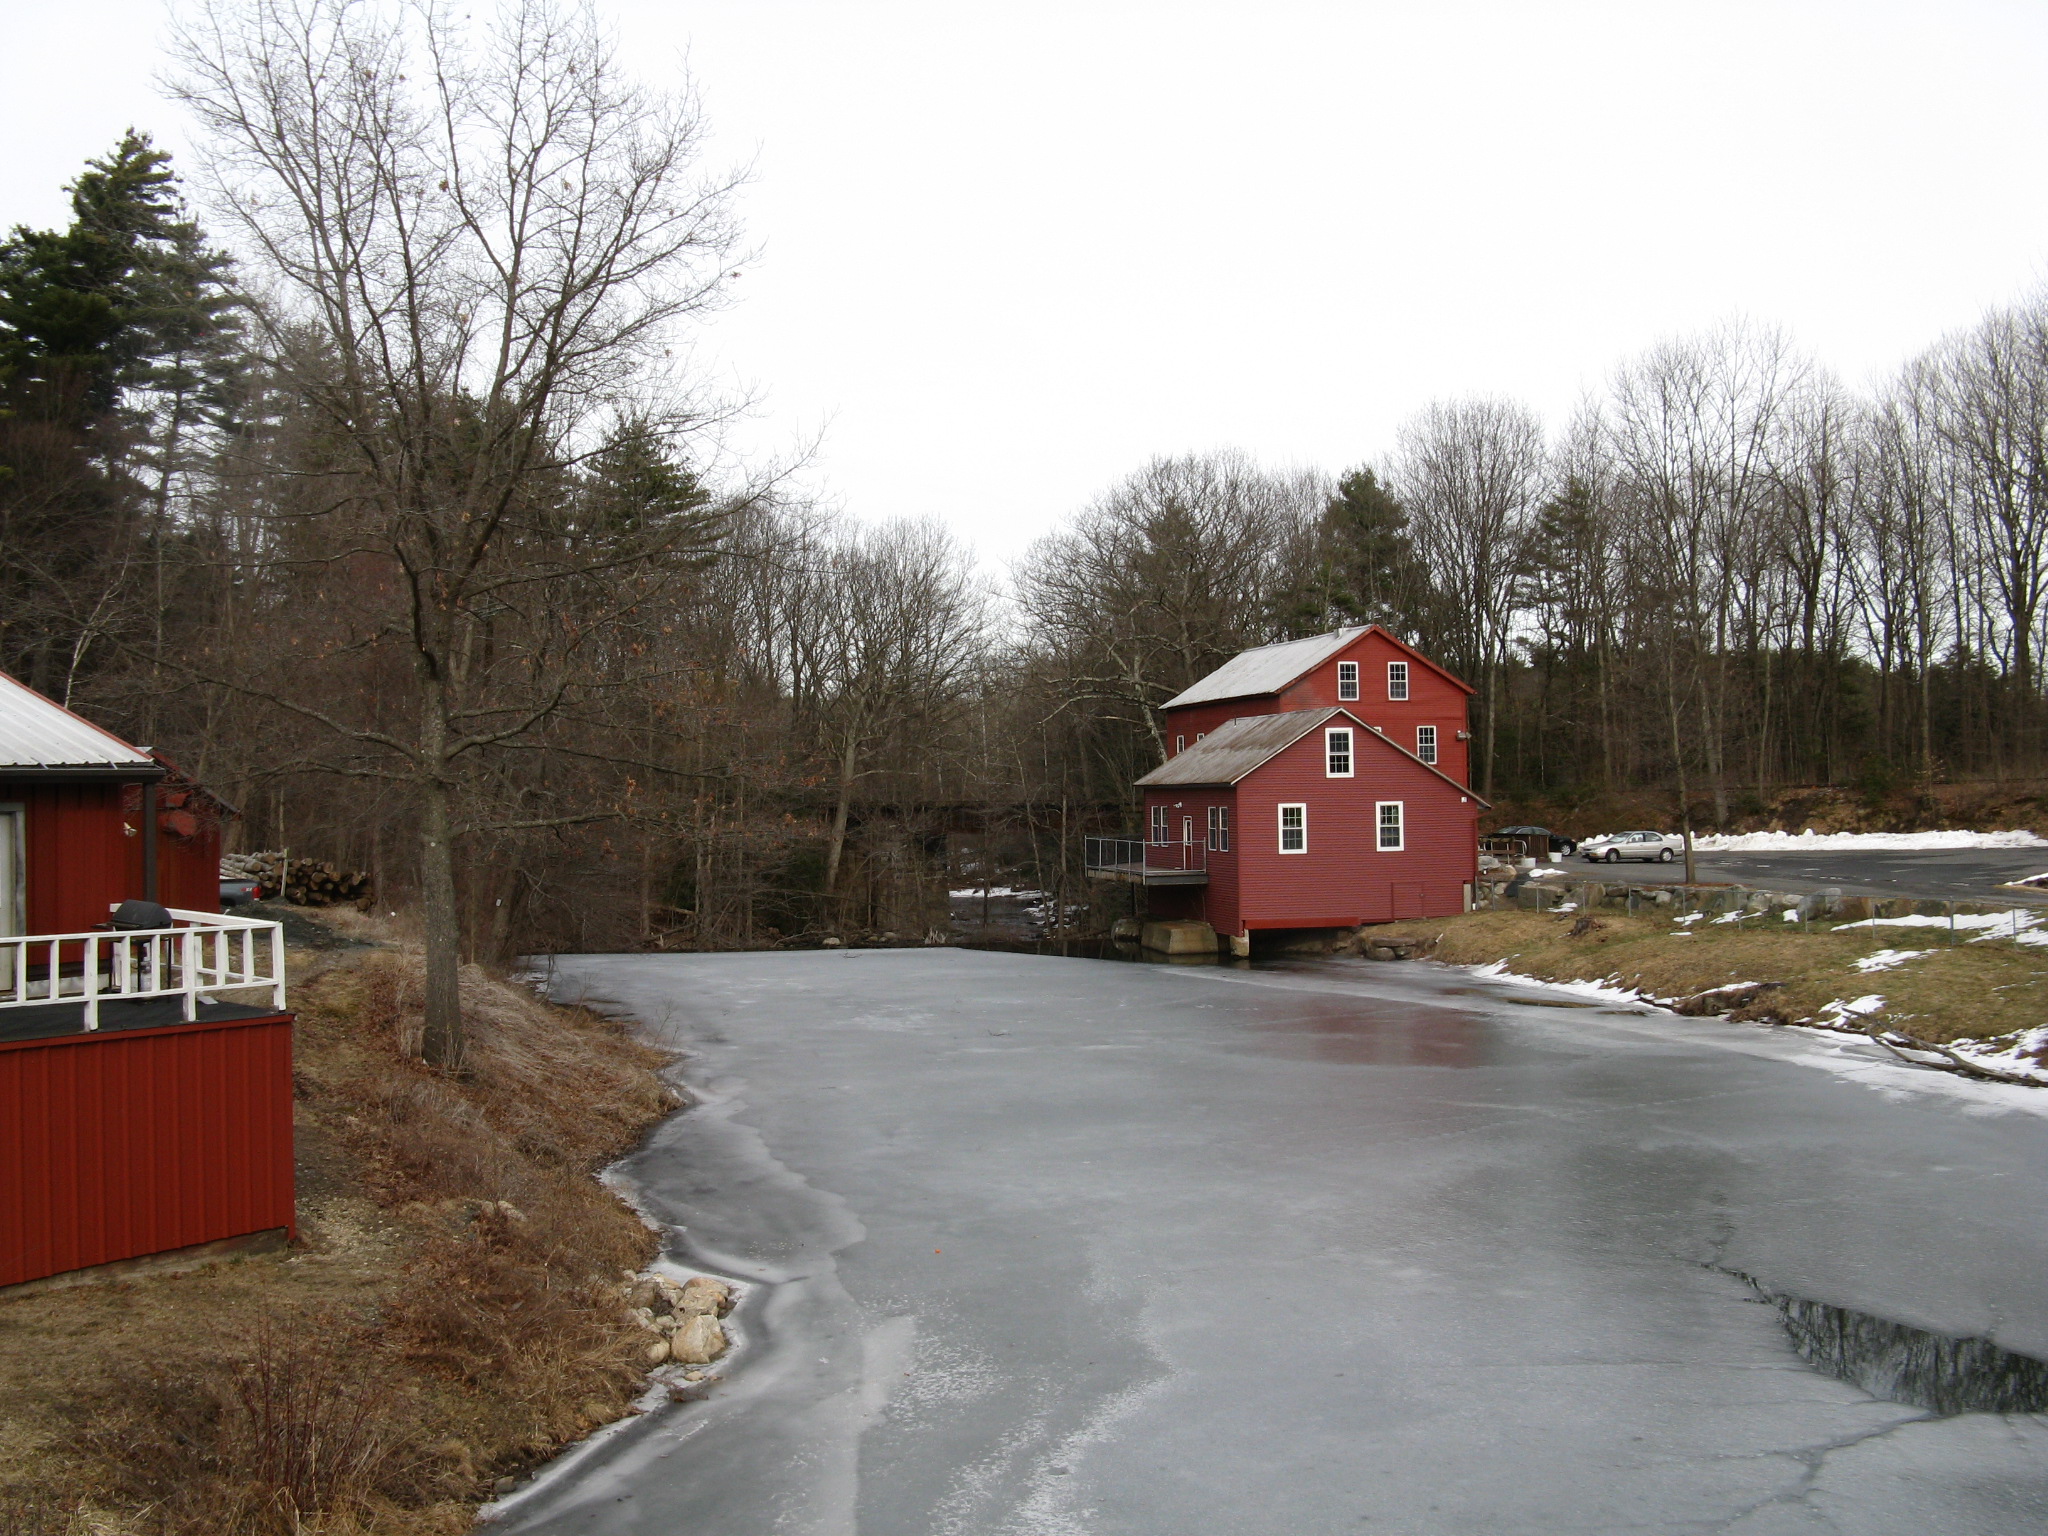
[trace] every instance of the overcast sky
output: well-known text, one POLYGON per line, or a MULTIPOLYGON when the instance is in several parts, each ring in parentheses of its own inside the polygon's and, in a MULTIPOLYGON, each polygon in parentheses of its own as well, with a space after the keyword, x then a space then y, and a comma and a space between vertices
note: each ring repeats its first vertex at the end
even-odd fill
MULTIPOLYGON (((1517 394, 1556 420, 1633 350, 1736 313, 1782 324, 1855 384, 2048 276, 2048 7, 2039 0, 1753 4, 1353 3, 870 3, 866 0, 599 0, 650 77, 693 73, 718 134, 716 154, 755 166, 742 209, 760 256, 708 341, 720 367, 763 397, 748 437, 764 452, 824 431, 811 481, 848 510, 867 516, 937 513, 999 561, 1149 456, 1230 445, 1277 465, 1348 466, 1385 452, 1401 419, 1431 398, 1475 391, 1517 394)), ((64 216, 60 185, 131 122, 183 152, 185 125, 152 84, 166 12, 158 0, 4 1, 8 38, 0 78, 0 221, 52 224, 64 216)))

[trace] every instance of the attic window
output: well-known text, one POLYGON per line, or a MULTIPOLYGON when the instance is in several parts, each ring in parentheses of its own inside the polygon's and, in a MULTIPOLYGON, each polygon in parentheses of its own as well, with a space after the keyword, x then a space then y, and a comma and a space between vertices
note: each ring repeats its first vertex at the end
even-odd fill
POLYGON ((1360 683, 1359 664, 1354 661, 1345 661, 1338 664, 1337 673, 1337 696, 1340 701, 1357 701, 1360 697, 1360 683))
POLYGON ((1349 728, 1333 728, 1326 731, 1326 777, 1353 777, 1353 734, 1349 728))
POLYGON ((1393 701, 1406 701, 1409 697, 1409 664, 1405 662, 1390 662, 1387 666, 1387 674, 1388 700, 1393 701))

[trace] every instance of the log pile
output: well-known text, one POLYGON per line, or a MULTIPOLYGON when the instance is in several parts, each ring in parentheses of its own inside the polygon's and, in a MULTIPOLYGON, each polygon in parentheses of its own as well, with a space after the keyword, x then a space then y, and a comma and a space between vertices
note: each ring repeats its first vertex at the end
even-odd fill
POLYGON ((220 867, 221 879, 257 881, 259 898, 268 899, 280 896, 294 905, 317 907, 350 904, 366 909, 371 897, 371 881, 366 871, 343 872, 333 864, 308 858, 289 858, 281 851, 261 851, 223 856, 220 867))

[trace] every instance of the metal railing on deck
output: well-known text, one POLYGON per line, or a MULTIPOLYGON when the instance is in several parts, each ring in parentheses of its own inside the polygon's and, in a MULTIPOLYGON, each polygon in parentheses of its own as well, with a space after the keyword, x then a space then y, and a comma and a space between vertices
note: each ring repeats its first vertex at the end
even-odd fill
POLYGON ((0 937, 0 1009, 42 1007, 74 999, 82 1004, 86 1031, 99 1029, 101 1002, 180 998, 185 1022, 195 1020, 202 993, 261 988, 269 991, 273 1008, 281 1012, 285 1006, 285 959, 282 926, 277 922, 169 908, 175 926, 162 929, 0 937))
POLYGON ((1141 839, 1089 836, 1084 839, 1084 863, 1089 873, 1116 874, 1140 878, 1167 875, 1186 875, 1206 872, 1208 850, 1204 842, 1151 843, 1141 839))

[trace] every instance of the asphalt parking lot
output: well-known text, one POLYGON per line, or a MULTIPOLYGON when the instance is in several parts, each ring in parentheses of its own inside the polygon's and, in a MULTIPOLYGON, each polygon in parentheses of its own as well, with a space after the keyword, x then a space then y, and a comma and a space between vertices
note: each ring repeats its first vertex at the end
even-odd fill
MULTIPOLYGON (((1697 880, 1800 893, 1836 888, 1846 895, 1905 896, 1952 900, 2008 901, 2019 904, 2048 905, 2048 891, 2006 889, 2002 883, 2048 871, 2048 849, 1924 850, 1737 852, 1695 854, 1697 880)), ((1572 855, 1558 866, 1583 879, 1600 875, 1633 882, 1683 883, 1686 871, 1681 858, 1669 864, 1646 862, 1596 863, 1572 855)))

